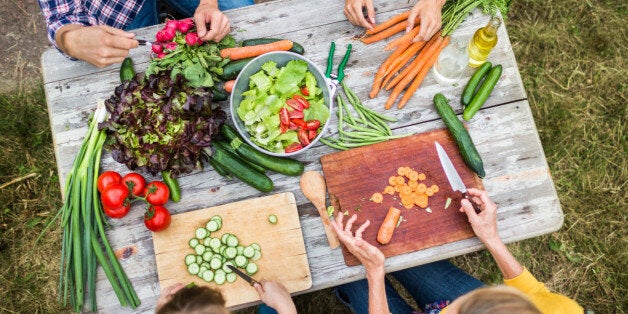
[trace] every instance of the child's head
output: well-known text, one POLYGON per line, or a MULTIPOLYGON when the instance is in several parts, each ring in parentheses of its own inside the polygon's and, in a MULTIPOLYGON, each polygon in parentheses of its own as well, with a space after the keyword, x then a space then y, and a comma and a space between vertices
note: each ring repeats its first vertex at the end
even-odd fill
POLYGON ((228 314, 229 312, 225 307, 225 301, 221 293, 218 291, 205 286, 193 286, 182 288, 172 295, 169 300, 164 305, 157 308, 156 311, 157 314, 175 314, 179 313, 192 314, 228 314))

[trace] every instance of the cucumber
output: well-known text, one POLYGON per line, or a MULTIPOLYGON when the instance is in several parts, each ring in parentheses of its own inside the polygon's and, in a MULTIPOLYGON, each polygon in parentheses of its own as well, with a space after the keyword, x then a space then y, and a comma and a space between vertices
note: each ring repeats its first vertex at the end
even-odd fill
POLYGON ((292 159, 267 155, 260 152, 242 140, 234 128, 224 123, 221 129, 221 133, 226 137, 237 154, 245 160, 263 167, 266 169, 291 176, 297 176, 302 174, 304 170, 304 165, 300 161, 292 159))
POLYGON ((208 162, 220 176, 226 177, 230 180, 229 174, 228 171, 218 164, 212 159, 210 158, 208 161, 208 162))
POLYGON ((133 62, 131 58, 130 57, 126 57, 123 61, 120 68, 120 80, 123 84, 125 81, 129 81, 134 78, 136 73, 133 66, 133 62))
POLYGON ((213 95, 212 101, 216 102, 229 100, 230 94, 224 90, 224 82, 219 82, 211 88, 213 95))
MULTIPOLYGON (((250 46, 266 44, 276 42, 284 39, 270 38, 256 38, 254 39, 249 39, 245 40, 242 42, 242 46, 250 46)), ((288 51, 293 52, 302 55, 306 52, 305 51, 302 45, 294 41, 293 42, 293 47, 288 51)))
POLYGON ((490 70, 492 65, 491 62, 486 62, 481 65, 471 77, 468 82, 463 91, 461 97, 461 103, 463 107, 468 106, 476 92, 476 90, 482 80, 490 70))
MULTIPOLYGON (((228 62, 223 68, 223 74, 218 76, 220 79, 224 81, 235 79, 243 68, 254 58, 246 58, 244 59, 236 60, 228 62)), ((224 91, 224 87, 221 89, 224 91)), ((223 85, 224 86, 224 82, 223 85)))
POLYGON ((272 224, 277 224, 278 220, 277 216, 273 214, 272 214, 268 216, 268 221, 272 224))
POLYGON ((164 184, 165 183, 169 190, 170 194, 170 199, 175 202, 179 202, 181 198, 181 191, 180 187, 176 178, 171 175, 171 171, 162 171, 162 176, 164 184))
POLYGON ((444 95, 437 93, 433 99, 434 104, 440 116, 452 135, 457 145, 466 164, 481 178, 485 176, 485 172, 483 167, 483 163, 479 154, 467 130, 457 117, 444 95))
POLYGON ((214 153, 210 158, 216 161, 220 165, 226 169, 227 171, 246 183, 262 192, 268 192, 273 191, 274 185, 271 179, 264 174, 258 172, 252 168, 238 157, 223 149, 218 145, 214 145, 214 153))
POLYGON ((471 102, 465 108, 463 112, 463 118, 468 121, 473 117, 486 101, 489 96, 500 78, 502 73, 502 65, 496 65, 489 71, 484 80, 471 100, 471 102))
MULTIPOLYGON (((242 157, 235 150, 232 146, 225 142, 220 140, 215 140, 211 143, 215 143, 216 145, 220 145, 222 149, 228 151, 238 157, 242 157)), ((249 161, 243 158, 239 158, 243 161, 247 163, 250 167, 257 171, 261 173, 265 173, 267 169, 259 165, 249 161)))

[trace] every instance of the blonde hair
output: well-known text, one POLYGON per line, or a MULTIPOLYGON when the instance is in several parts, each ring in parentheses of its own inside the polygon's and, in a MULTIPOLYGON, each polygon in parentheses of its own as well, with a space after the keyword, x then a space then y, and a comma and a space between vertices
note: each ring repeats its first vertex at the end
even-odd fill
POLYGON ((229 312, 225 307, 225 301, 220 291, 215 290, 205 286, 193 286, 191 287, 185 287, 176 292, 166 304, 157 310, 156 314, 228 314, 229 312))
POLYGON ((516 289, 502 285, 489 287, 481 288, 469 293, 459 306, 459 314, 497 314, 501 313, 514 314, 543 314, 528 298, 525 294, 516 289))

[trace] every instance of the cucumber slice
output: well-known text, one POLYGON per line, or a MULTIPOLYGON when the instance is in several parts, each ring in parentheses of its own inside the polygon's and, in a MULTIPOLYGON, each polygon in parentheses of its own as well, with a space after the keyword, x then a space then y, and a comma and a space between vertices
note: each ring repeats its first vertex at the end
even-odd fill
POLYGON ((200 266, 199 271, 197 275, 200 277, 202 277, 202 273, 208 270, 209 270, 209 268, 204 266, 200 266))
POLYGON ((258 266, 253 262, 249 262, 246 267, 246 271, 248 275, 254 275, 258 270, 258 266))
POLYGON ((214 276, 214 272, 212 270, 208 270, 204 272, 202 276, 202 279, 207 282, 211 282, 213 280, 214 276))
POLYGON ((202 255, 205 251, 205 246, 201 244, 197 244, 199 245, 196 245, 194 249, 197 256, 198 255, 202 255))
POLYGON ((243 255, 244 246, 240 245, 239 245, 236 247, 237 251, 237 255, 243 255))
POLYGON ((261 251, 261 246, 257 243, 253 243, 249 245, 254 248, 256 250, 261 251))
POLYGON ((227 244, 227 240, 230 235, 231 237, 231 234, 227 233, 226 233, 222 235, 221 239, 221 243, 226 245, 227 244))
POLYGON ((278 220, 277 216, 273 214, 272 214, 268 216, 268 221, 272 224, 277 224, 278 220))
POLYGON ((239 241, 237 237, 235 235, 231 234, 227 237, 226 244, 230 247, 237 247, 239 243, 239 241))
POLYGON ((228 267, 229 265, 234 266, 232 262, 230 261, 228 261, 224 263, 222 267, 222 270, 226 272, 227 273, 231 273, 233 272, 231 268, 228 267))
POLYGON ((243 251, 243 255, 248 258, 252 258, 254 256, 255 250, 252 246, 246 246, 243 251))
POLYGON ((196 229, 195 234, 197 239, 202 240, 206 238, 210 234, 207 228, 200 227, 196 229))
POLYGON ((262 256, 261 251, 255 250, 255 252, 252 258, 250 258, 254 261, 255 261, 259 260, 262 256))
POLYGON ((189 240, 189 245, 191 248, 195 248, 197 244, 198 245, 199 244, 199 240, 197 238, 193 238, 189 240))
POLYGON ((236 281, 237 277, 235 273, 227 273, 226 276, 226 281, 230 283, 232 283, 236 281))
POLYGON ((219 224, 218 222, 214 220, 210 220, 206 225, 206 229, 210 232, 214 232, 218 230, 219 228, 219 224))
POLYGON ((235 265, 239 268, 245 268, 248 263, 248 259, 245 257, 241 255, 239 255, 235 257, 234 260, 235 265))
POLYGON ((201 268, 202 267, 205 267, 206 269, 210 269, 210 265, 209 262, 203 262, 199 264, 201 268))
POLYGON ((234 247, 227 247, 224 251, 224 252, 223 256, 227 258, 228 259, 232 259, 236 257, 237 253, 237 249, 234 247))
POLYGON ((224 284, 224 283, 226 279, 226 273, 221 269, 219 269, 214 272, 214 282, 216 282, 216 284, 220 285, 224 284))
POLYGON ((210 269, 215 270, 216 270, 222 267, 222 262, 221 258, 216 256, 217 257, 211 257, 213 258, 209 261, 210 265, 210 269))
POLYGON ((185 264, 189 266, 191 264, 196 262, 196 255, 192 254, 188 254, 185 258, 185 264))
POLYGON ((207 251, 202 255, 203 261, 208 262, 210 261, 213 255, 213 253, 209 251, 207 251))
POLYGON ((197 263, 193 263, 189 265, 188 266, 188 272, 193 275, 199 274, 198 273, 200 269, 199 265, 197 263))
POLYGON ((222 218, 220 216, 216 215, 214 216, 209 220, 214 221, 218 224, 218 229, 222 229, 221 228, 223 224, 222 218))
POLYGON ((220 251, 221 244, 220 239, 216 238, 211 238, 210 242, 210 246, 213 252, 217 253, 221 252, 220 251))
POLYGON ((202 258, 202 256, 200 255, 196 255, 196 263, 200 265, 203 261, 202 258))
POLYGON ((202 244, 206 247, 207 247, 211 246, 209 245, 211 240, 211 237, 207 236, 209 237, 207 237, 204 239, 203 240, 201 244, 202 244))

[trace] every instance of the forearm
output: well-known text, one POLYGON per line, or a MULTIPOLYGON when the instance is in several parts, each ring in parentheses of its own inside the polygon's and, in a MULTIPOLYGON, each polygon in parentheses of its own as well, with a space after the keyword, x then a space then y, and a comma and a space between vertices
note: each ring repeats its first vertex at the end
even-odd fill
POLYGON ((71 55, 67 48, 68 41, 71 40, 67 35, 72 31, 75 30, 85 27, 83 25, 77 24, 67 24, 58 29, 55 35, 55 40, 56 44, 59 49, 60 50, 68 55, 72 56, 71 55))
POLYGON ((367 273, 367 278, 369 290, 368 300, 368 304, 369 314, 373 314, 390 313, 388 306, 387 301, 385 286, 385 273, 383 269, 382 269, 372 273, 367 273))
POLYGON ((504 279, 511 279, 516 277, 524 271, 522 266, 511 253, 503 242, 497 237, 493 239, 483 242, 493 257, 501 271, 504 279))

